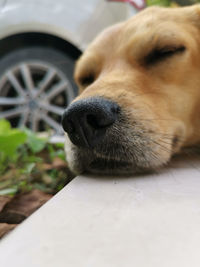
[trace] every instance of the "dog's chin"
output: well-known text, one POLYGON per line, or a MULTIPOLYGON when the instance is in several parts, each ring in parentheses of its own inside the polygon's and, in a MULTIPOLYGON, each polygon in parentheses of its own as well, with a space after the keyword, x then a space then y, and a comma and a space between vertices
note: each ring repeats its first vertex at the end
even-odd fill
POLYGON ((127 175, 134 174, 132 173, 137 172, 136 170, 136 166, 133 166, 133 164, 129 162, 123 161, 119 161, 110 159, 102 158, 96 158, 86 167, 85 172, 97 174, 118 175, 123 175, 121 174, 127 175))
MULTIPOLYGON (((70 170, 76 175, 83 173, 99 174, 112 175, 129 175, 141 173, 151 172, 156 170, 167 163, 169 160, 171 155, 161 157, 159 154, 159 161, 157 158, 153 157, 151 153, 149 153, 149 149, 147 149, 145 154, 145 147, 141 157, 137 159, 134 156, 134 159, 130 157, 130 153, 128 151, 120 156, 116 157, 110 157, 103 151, 94 151, 87 149, 80 148, 76 146, 72 143, 66 134, 66 140, 65 147, 66 157, 70 170)), ((116 155, 118 154, 116 151, 116 155)))

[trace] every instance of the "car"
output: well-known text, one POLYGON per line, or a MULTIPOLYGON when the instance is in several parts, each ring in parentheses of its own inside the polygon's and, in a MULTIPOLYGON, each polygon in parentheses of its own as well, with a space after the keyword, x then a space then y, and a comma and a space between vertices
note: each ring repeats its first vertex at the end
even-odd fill
POLYGON ((73 73, 74 63, 93 38, 101 31, 105 28, 115 23, 128 18, 144 7, 145 2, 142 0, 115 0, 111 1, 99 0, 86 0, 82 1, 68 0, 62 0, 58 1, 50 0, 0 0, 0 118, 10 119, 11 124, 15 127, 21 127, 25 126, 36 132, 41 131, 47 131, 51 129, 51 134, 62 135, 63 131, 60 125, 61 116, 65 108, 77 94, 77 89, 72 77, 73 73))

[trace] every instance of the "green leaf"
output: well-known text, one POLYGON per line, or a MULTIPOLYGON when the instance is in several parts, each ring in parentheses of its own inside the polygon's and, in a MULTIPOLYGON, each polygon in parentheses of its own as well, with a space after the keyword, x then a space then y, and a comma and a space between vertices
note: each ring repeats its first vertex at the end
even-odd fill
POLYGON ((32 174, 31 173, 36 165, 35 163, 29 163, 27 164, 26 165, 24 171, 24 173, 28 174, 32 174))
POLYGON ((147 0, 147 5, 149 6, 154 5, 169 6, 171 2, 170 0, 147 0))
POLYGON ((12 129, 9 122, 3 119, 1 120, 0 121, 0 144, 1 158, 4 159, 3 161, 8 157, 14 158, 15 156, 16 158, 16 151, 19 146, 23 144, 26 140, 26 134, 21 131, 17 129, 12 129))
POLYGON ((37 137, 37 135, 28 129, 25 129, 25 131, 27 135, 28 139, 27 140, 27 144, 29 148, 30 148, 33 153, 38 153, 44 149, 47 143, 47 141, 48 140, 37 137))
POLYGON ((6 180, 1 182, 0 180, 0 190, 4 189, 12 185, 12 179, 8 179, 6 180))
POLYGON ((30 162, 38 163, 42 163, 43 161, 43 159, 42 158, 37 156, 31 155, 32 156, 28 156, 26 159, 26 162, 32 163, 30 162))
POLYGON ((60 148, 64 149, 64 143, 58 143, 54 144, 56 148, 60 148))
POLYGON ((0 196, 7 195, 12 195, 16 193, 18 189, 16 188, 9 188, 1 190, 0 191, 0 196))
POLYGON ((59 149, 53 153, 52 156, 53 158, 58 157, 63 160, 67 160, 66 159, 65 151, 61 149, 59 149))
POLYGON ((26 134, 21 131, 16 129, 13 129, 4 134, 2 132, 0 135, 0 151, 4 153, 7 156, 11 156, 11 158, 13 154, 16 153, 17 148, 25 142, 27 137, 26 134))
POLYGON ((0 136, 1 134, 5 135, 6 134, 10 131, 11 127, 10 123, 6 120, 5 119, 1 119, 0 122, 0 136))

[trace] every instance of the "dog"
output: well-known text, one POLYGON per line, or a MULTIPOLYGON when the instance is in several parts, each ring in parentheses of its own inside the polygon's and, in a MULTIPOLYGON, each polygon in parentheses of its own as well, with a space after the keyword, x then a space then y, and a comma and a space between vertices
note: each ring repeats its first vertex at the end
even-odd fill
POLYGON ((195 145, 200 141, 200 5, 173 8, 151 7, 146 9, 126 21, 107 28, 92 42, 77 62, 75 70, 75 79, 80 89, 80 94, 63 113, 62 124, 66 134, 66 142, 65 147, 67 160, 70 168, 76 175, 82 172, 112 174, 131 174, 143 171, 156 170, 169 162, 170 158, 184 147, 195 145))

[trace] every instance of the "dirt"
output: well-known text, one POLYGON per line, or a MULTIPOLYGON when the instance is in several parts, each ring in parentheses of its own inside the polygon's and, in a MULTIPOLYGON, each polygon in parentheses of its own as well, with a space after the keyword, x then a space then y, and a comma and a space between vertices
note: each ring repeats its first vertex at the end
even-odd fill
POLYGON ((1 238, 10 231, 23 221, 35 211, 50 199, 53 195, 45 193, 39 190, 36 189, 32 191, 31 192, 18 195, 14 197, 4 196, 0 196, 0 238, 1 238))

